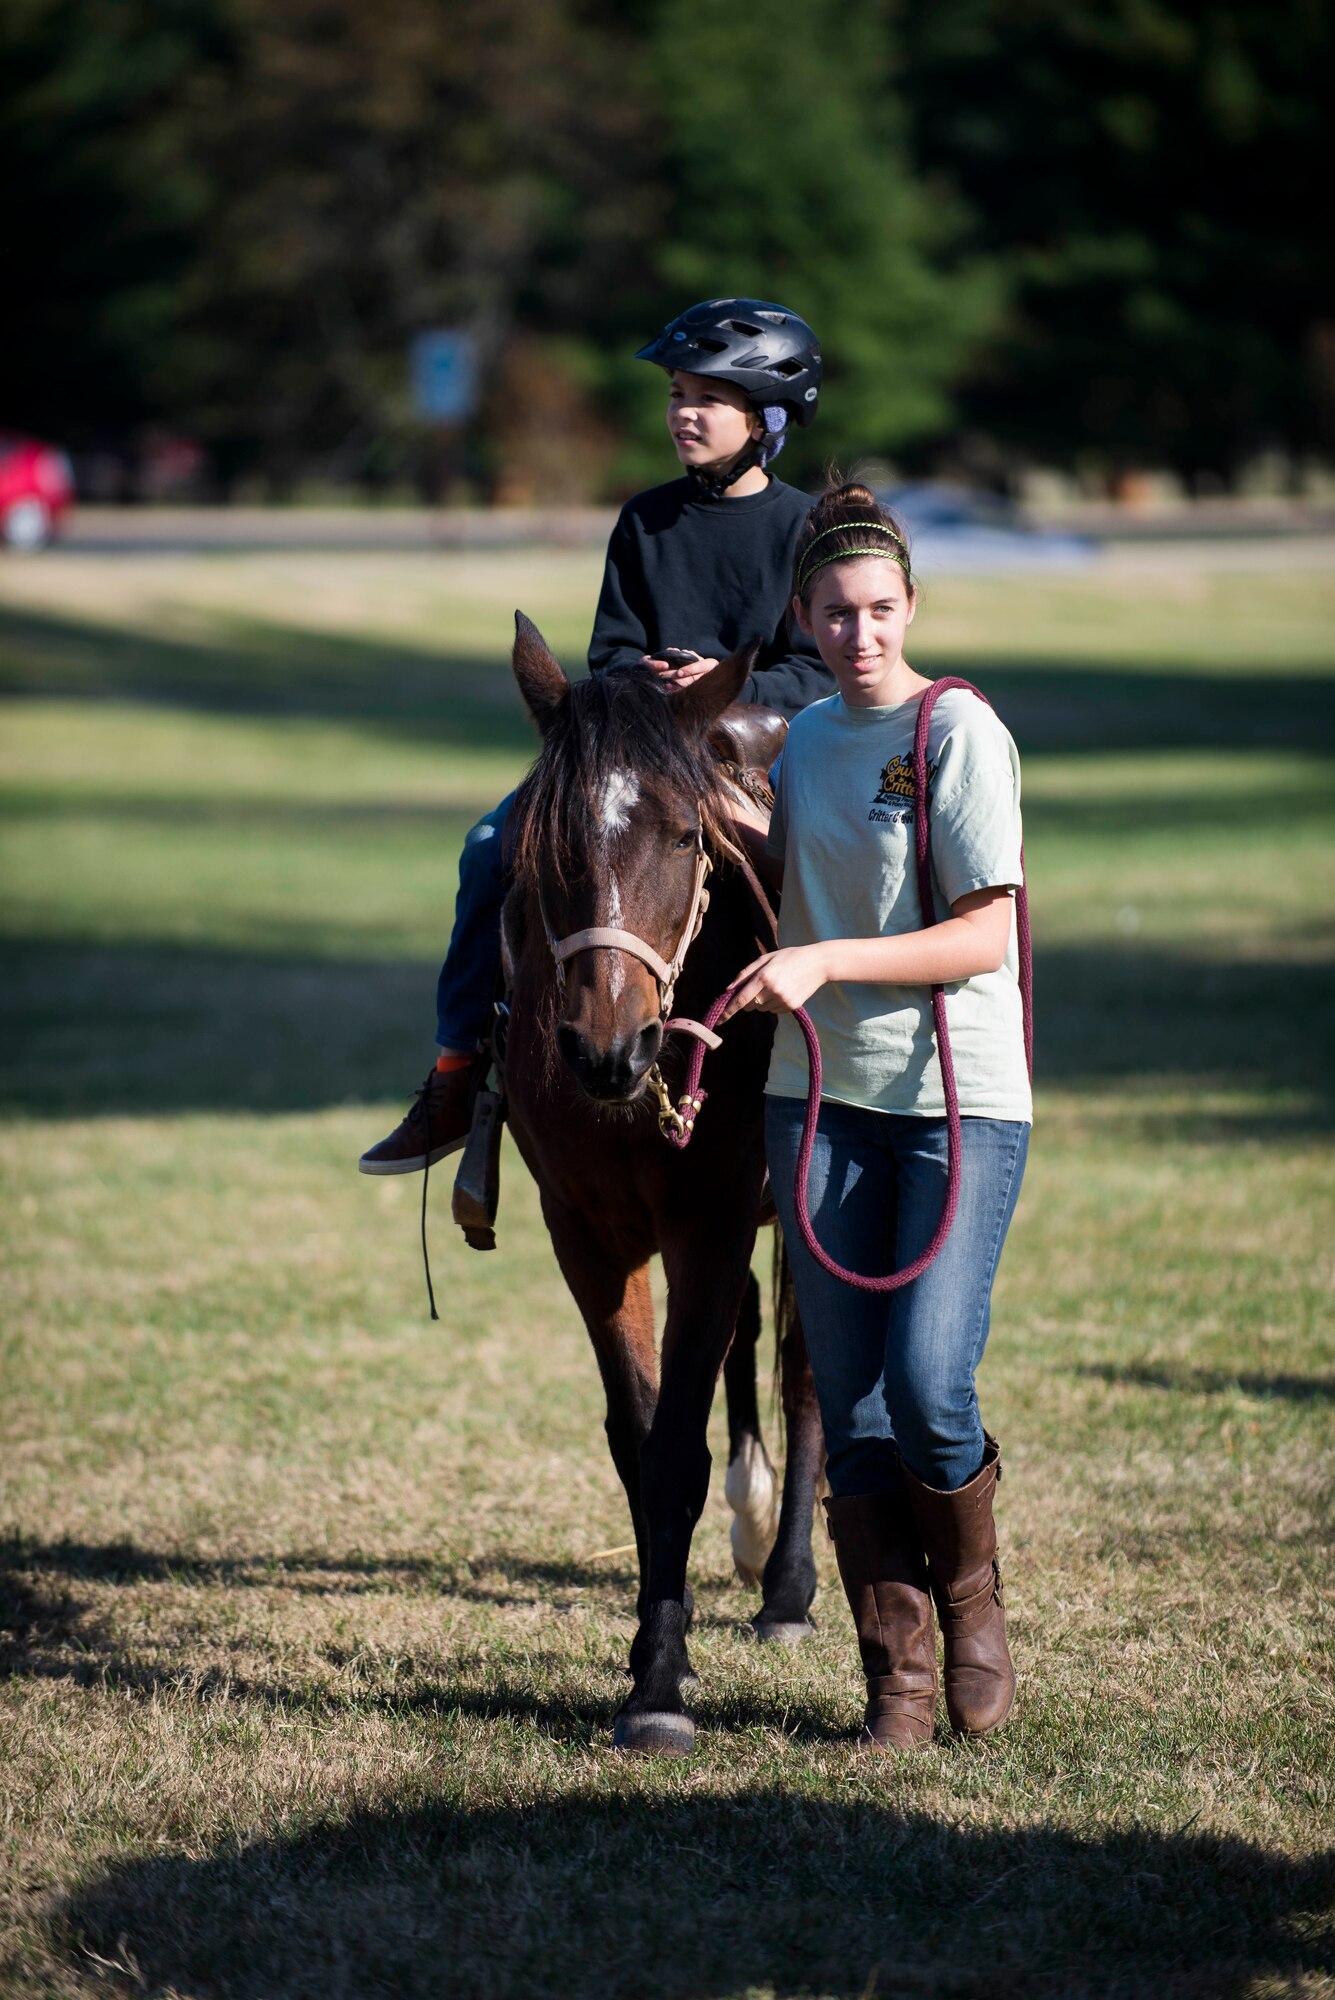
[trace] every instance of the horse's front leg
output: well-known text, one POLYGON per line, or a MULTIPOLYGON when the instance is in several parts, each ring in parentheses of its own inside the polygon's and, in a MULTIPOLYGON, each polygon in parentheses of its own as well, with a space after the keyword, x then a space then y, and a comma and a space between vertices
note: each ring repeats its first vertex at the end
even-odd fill
POLYGON ((646 1754, 687 1755, 693 1747, 694 1729, 679 1690, 691 1673, 686 1648, 686 1573, 693 1530, 707 1498, 711 1459, 705 1434, 712 1401, 742 1300, 754 1238, 757 1189, 739 1189, 735 1182, 729 1190, 700 1191, 699 1207, 678 1225, 663 1227, 661 1243, 669 1296, 658 1405, 641 1453, 641 1491, 648 1538, 648 1566, 641 1620, 629 1657, 634 1687, 616 1720, 614 1743, 618 1749, 646 1754))
POLYGON ((562 1273, 584 1320, 597 1359, 606 1399, 605 1427, 612 1459, 625 1491, 638 1553, 639 1581, 637 1608, 644 1604, 647 1572, 647 1536, 641 1492, 641 1453, 653 1418, 656 1396, 655 1326, 647 1263, 627 1270, 579 1213, 549 1197, 543 1197, 543 1212, 562 1273))

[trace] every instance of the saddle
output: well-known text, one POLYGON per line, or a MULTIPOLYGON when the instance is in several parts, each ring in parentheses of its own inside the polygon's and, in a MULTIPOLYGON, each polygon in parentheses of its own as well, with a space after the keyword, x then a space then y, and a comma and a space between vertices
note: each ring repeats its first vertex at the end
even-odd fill
MULTIPOLYGON (((496 1248, 495 1224, 499 1199, 499 1157, 505 1113, 504 1062, 508 1007, 503 975, 494 1003, 492 1031, 475 1058, 470 1084, 471 1125, 454 1180, 451 1213, 469 1247, 482 1252, 496 1248)), ((709 731, 709 746, 731 784, 767 812, 774 802, 768 774, 783 747, 788 727, 787 718, 772 709, 735 703, 725 710, 709 731)), ((771 1204, 761 1221, 773 1220, 771 1204)), ((762 1202, 768 1204, 768 1181, 762 1202)))

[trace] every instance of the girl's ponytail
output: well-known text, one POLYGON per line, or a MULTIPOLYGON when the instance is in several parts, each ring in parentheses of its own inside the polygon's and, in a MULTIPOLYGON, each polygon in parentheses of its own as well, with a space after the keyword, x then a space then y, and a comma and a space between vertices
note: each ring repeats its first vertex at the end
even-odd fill
POLYGON ((799 537, 795 553, 794 594, 807 606, 816 576, 834 561, 862 555, 879 556, 896 562, 903 572, 910 593, 914 588, 907 538, 901 525, 865 485, 855 482, 840 482, 831 474, 831 482, 814 505, 799 537))

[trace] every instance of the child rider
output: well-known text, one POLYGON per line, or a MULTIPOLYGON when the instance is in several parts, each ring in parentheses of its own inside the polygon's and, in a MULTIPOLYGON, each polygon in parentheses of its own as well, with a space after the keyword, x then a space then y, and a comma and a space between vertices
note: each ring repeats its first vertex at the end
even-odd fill
MULTIPOLYGON (((816 412, 822 360, 814 331, 792 311, 761 300, 730 298, 695 304, 636 355, 668 372, 667 424, 684 476, 640 494, 624 505, 612 534, 588 657, 591 671, 644 664, 674 687, 686 687, 762 630, 770 635, 739 698, 791 715, 833 691, 834 683, 810 638, 789 632, 788 601, 794 554, 811 505, 805 494, 775 479, 767 469, 782 448, 790 422, 806 427, 816 412)), ((468 832, 461 855, 454 929, 437 988, 439 1056, 406 1115, 390 1135, 361 1156, 360 1171, 374 1176, 416 1172, 463 1146, 469 1127, 469 1071, 487 1027, 500 961, 500 911, 509 883, 503 835, 513 793, 468 832)))

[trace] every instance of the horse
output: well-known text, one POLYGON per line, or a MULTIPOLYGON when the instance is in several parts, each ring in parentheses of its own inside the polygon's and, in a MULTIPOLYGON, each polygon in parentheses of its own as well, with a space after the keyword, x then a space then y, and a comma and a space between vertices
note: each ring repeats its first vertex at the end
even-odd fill
MULTIPOLYGON (((630 1508, 639 1563, 638 1626, 628 1659, 633 1688, 614 1719, 613 1746, 636 1754, 689 1755, 695 1734, 680 1688, 693 1677, 686 1644, 693 1606, 686 1573, 693 1530, 706 1501, 711 1465, 705 1430, 720 1370, 728 1397, 730 1462, 725 1492, 735 1508, 734 1562, 750 1582, 764 1559, 767 1461, 756 1412, 755 1355, 760 1300, 750 1267, 764 1186, 763 1090, 775 1022, 762 1014, 736 1019, 711 1061, 708 1105, 688 1153, 665 1143, 661 1129, 686 1063, 678 1035, 664 1033, 670 1010, 697 1016, 772 939, 730 833, 728 781, 707 744, 710 731, 741 690, 756 648, 732 656, 686 690, 670 694, 648 668, 625 668, 570 683, 533 624, 517 612, 513 672, 541 738, 540 754, 516 799, 509 837, 515 877, 502 917, 509 1014, 504 1059, 508 1122, 535 1181, 557 1261, 587 1327, 605 1389, 607 1441, 630 1508), (661 1253, 669 1294, 659 1367, 647 1266, 661 1253)), ((779 1370, 788 1443, 778 1529, 763 1569, 755 1636, 793 1643, 807 1632, 816 1579, 810 1535, 824 1448, 806 1350, 789 1288, 779 1324, 779 1370)))

